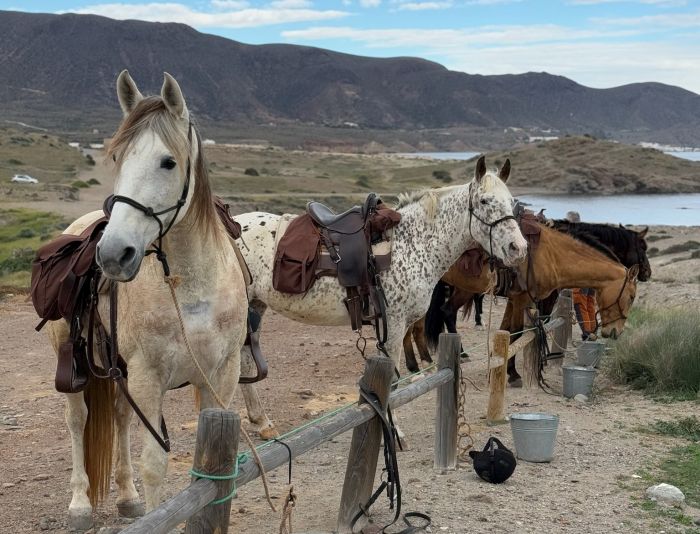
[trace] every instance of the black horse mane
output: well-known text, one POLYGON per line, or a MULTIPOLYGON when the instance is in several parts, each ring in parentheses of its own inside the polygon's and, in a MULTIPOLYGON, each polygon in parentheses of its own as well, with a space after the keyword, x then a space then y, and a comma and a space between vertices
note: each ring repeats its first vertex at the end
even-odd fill
POLYGON ((556 230, 566 233, 597 250, 616 262, 620 263, 620 259, 610 246, 602 242, 613 243, 615 247, 621 250, 626 250, 634 246, 632 231, 622 228, 604 224, 586 223, 575 223, 565 220, 551 220, 556 230))

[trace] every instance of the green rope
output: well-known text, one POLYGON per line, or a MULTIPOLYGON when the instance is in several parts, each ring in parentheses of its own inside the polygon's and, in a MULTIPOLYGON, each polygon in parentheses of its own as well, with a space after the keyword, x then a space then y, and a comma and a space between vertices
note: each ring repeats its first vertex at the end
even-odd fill
POLYGON ((194 468, 190 469, 189 474, 195 477, 216 481, 233 480, 233 487, 231 492, 227 496, 210 502, 209 505, 216 505, 221 504, 230 500, 236 496, 237 490, 235 480, 239 474, 239 464, 247 461, 249 453, 245 452, 237 455, 234 472, 229 475, 215 475, 198 472, 194 468))

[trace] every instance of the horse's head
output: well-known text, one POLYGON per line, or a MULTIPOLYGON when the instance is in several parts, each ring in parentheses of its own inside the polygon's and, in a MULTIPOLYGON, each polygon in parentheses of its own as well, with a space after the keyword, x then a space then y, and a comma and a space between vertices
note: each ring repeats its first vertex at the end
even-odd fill
POLYGON ((626 320, 636 295, 637 283, 637 277, 639 273, 639 267, 636 265, 631 268, 626 270, 626 274, 623 280, 608 284, 606 287, 596 292, 598 306, 600 310, 601 320, 601 332, 603 337, 610 337, 615 339, 623 332, 626 320))
POLYGON ((105 276, 114 280, 125 281, 135 278, 148 247, 155 242, 159 251, 164 234, 187 215, 194 194, 199 194, 202 187, 209 187, 207 179, 205 184, 196 183, 194 170, 198 161, 198 137, 191 124, 187 107, 179 86, 173 77, 166 73, 160 96, 143 96, 125 69, 117 79, 117 91, 124 118, 110 144, 108 154, 115 162, 117 170, 110 220, 98 245, 96 259, 105 276))
POLYGON ((527 244, 513 215, 513 198, 505 184, 509 176, 510 170, 510 161, 506 160, 503 166, 497 174, 487 171, 484 155, 477 160, 473 181, 469 184, 469 231, 473 238, 489 253, 501 260, 507 265, 511 266, 515 265, 525 258, 527 251, 527 244))

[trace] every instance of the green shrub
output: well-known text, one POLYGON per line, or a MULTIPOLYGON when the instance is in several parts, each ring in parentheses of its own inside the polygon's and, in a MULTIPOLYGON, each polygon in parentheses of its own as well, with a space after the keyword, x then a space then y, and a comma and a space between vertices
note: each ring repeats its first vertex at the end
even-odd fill
POLYGON ((606 364, 606 371, 613 380, 656 395, 666 395, 676 398, 698 398, 700 390, 700 311, 691 309, 656 311, 645 309, 634 310, 628 319, 626 331, 614 345, 611 355, 606 364))
POLYGON ((36 236, 38 234, 31 228, 22 228, 18 233, 16 237, 19 239, 26 238, 31 238, 36 236))
POLYGON ((95 161, 91 154, 87 154, 85 157, 86 161, 89 166, 95 166, 95 161))
POLYGON ((689 416, 676 421, 656 421, 651 427, 652 430, 660 434, 683 438, 692 441, 696 441, 700 442, 700 420, 695 416, 689 416))
POLYGON ((4 276, 11 273, 23 271, 29 271, 31 268, 31 264, 35 256, 35 251, 30 248, 14 249, 11 255, 0 262, 0 274, 4 276))
POLYGON ((355 182, 356 186, 357 185, 364 188, 369 188, 370 186, 369 181, 369 177, 365 175, 359 175, 355 182))
POLYGON ((12 158, 7 160, 7 162, 11 165, 23 165, 23 162, 17 159, 12 158))
POLYGON ((94 178, 90 178, 87 182, 88 185, 100 185, 100 181, 94 178))
POLYGON ((254 168, 246 168, 244 172, 245 175, 252 176, 259 176, 259 175, 258 171, 254 168))
POLYGON ((680 243, 672 245, 659 254, 661 255, 677 253, 695 249, 700 249, 700 242, 689 240, 684 243, 680 243))
POLYGON ((453 180, 451 175, 449 171, 443 170, 435 170, 432 174, 433 178, 434 178, 441 181, 445 183, 449 183, 453 180))
POLYGON ((71 186, 75 188, 89 188, 90 186, 89 184, 81 180, 77 180, 73 182, 72 182, 71 186))

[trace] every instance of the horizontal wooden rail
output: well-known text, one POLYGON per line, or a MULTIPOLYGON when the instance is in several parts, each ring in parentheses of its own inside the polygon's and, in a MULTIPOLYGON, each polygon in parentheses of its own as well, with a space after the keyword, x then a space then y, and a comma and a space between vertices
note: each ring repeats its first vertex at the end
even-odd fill
MULTIPOLYGON (((522 350, 530 343, 534 341, 535 337, 535 332, 531 330, 522 334, 522 336, 511 344, 510 344, 508 352, 508 359, 513 358, 518 352, 522 350)), ((549 332, 554 329, 564 325, 566 320, 562 317, 558 317, 550 322, 545 323, 544 328, 545 332, 549 332)), ((495 369, 503 365, 503 358, 496 355, 492 355, 489 369, 495 369)))
MULTIPOLYGON (((168 532, 203 508, 217 496, 217 485, 211 480, 199 479, 182 491, 122 531, 122 534, 159 534, 168 532)), ((342 411, 305 428, 283 441, 289 447, 294 458, 371 419, 376 414, 368 404, 351 406, 342 411)), ((391 408, 396 408, 405 404, 449 381, 453 380, 453 370, 446 368, 391 393, 389 401, 391 408)), ((286 464, 289 460, 289 454, 286 447, 278 443, 271 443, 258 452, 266 472, 286 464)), ((250 458, 239 466, 239 475, 236 479, 236 486, 239 487, 259 477, 261 471, 254 459, 250 458)))

